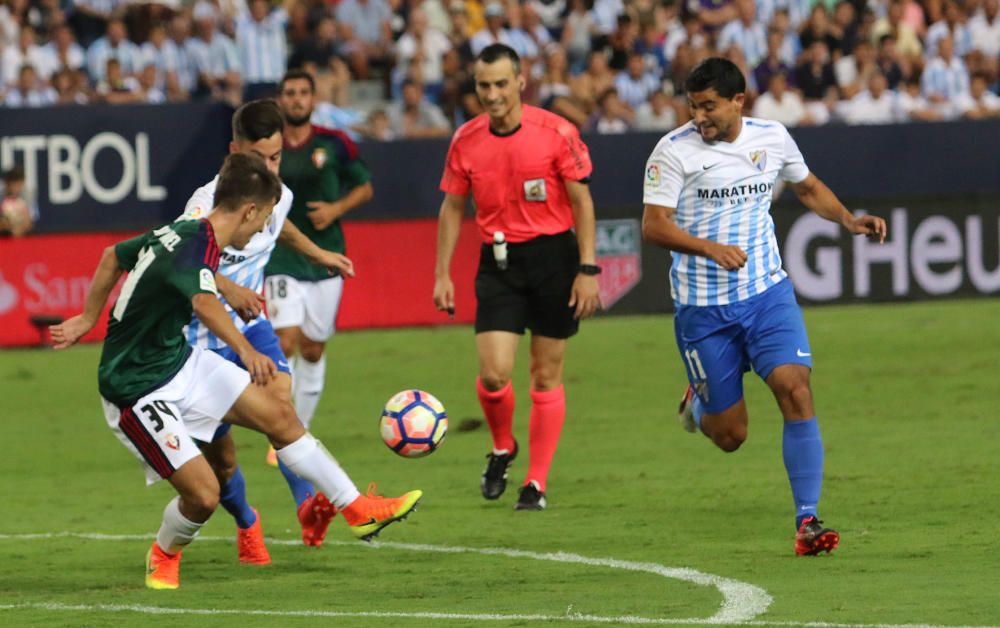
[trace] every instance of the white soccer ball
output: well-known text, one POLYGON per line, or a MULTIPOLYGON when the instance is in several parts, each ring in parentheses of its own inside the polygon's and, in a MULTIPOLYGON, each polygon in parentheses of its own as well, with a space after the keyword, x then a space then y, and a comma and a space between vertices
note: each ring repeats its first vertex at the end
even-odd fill
POLYGON ((445 410, 440 401, 432 395, 424 391, 412 389, 402 391, 391 397, 384 407, 380 420, 380 433, 385 444, 398 455, 411 458, 423 457, 433 452, 439 447, 447 432, 448 422, 445 410))

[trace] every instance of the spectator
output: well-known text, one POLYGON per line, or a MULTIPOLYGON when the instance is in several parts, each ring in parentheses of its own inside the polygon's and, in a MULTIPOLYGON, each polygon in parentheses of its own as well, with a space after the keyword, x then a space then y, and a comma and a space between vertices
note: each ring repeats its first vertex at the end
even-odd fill
POLYGON ((651 94, 650 99, 638 107, 635 114, 635 129, 641 131, 658 131, 665 132, 677 127, 677 114, 670 101, 669 95, 660 89, 651 94))
POLYGON ((469 21, 465 2, 461 0, 452 0, 449 6, 449 17, 451 21, 451 28, 449 38, 452 49, 458 53, 460 63, 464 68, 472 65, 474 58, 471 49, 470 37, 474 33, 469 33, 469 21))
POLYGON ((809 19, 800 35, 800 43, 803 50, 811 48, 814 42, 820 41, 825 44, 829 55, 833 55, 835 59, 839 58, 840 40, 833 34, 827 11, 824 5, 821 3, 814 6, 809 19))
POLYGON ((933 106, 939 110, 944 118, 949 119, 958 117, 959 113, 955 105, 959 97, 969 93, 969 76, 963 61, 954 54, 951 35, 945 34, 937 40, 938 55, 929 61, 922 76, 922 93, 933 106))
POLYGON ((937 57, 938 42, 944 37, 950 35, 952 41, 953 55, 963 59, 973 48, 973 42, 970 30, 966 22, 966 14, 956 0, 946 0, 944 4, 944 19, 935 22, 928 28, 926 38, 925 56, 928 60, 937 57))
POLYGON ((177 57, 176 67, 177 81, 177 92, 171 95, 173 100, 185 100, 196 90, 198 78, 197 71, 189 53, 189 47, 191 27, 190 19, 184 15, 178 15, 171 19, 168 30, 170 41, 177 57))
POLYGON ((768 30, 767 41, 767 55, 754 70, 754 77, 756 84, 765 86, 769 85, 771 76, 778 73, 785 75, 786 81, 790 86, 794 87, 793 68, 785 63, 781 55, 781 50, 785 35, 775 27, 768 30))
POLYGON ((689 50, 705 49, 708 44, 707 37, 697 16, 693 14, 682 15, 680 26, 674 25, 668 29, 664 46, 664 54, 669 63, 673 64, 679 47, 686 42, 689 50))
POLYGON ((873 45, 867 41, 860 41, 852 54, 843 56, 834 64, 834 71, 841 93, 841 97, 845 99, 851 99, 865 88, 870 77, 879 70, 876 61, 876 56, 873 45))
POLYGON ((37 204, 32 201, 25 185, 25 175, 22 166, 14 166, 2 174, 3 187, 0 191, 0 234, 10 235, 14 237, 21 237, 31 230, 39 218, 37 204))
POLYGON ((902 68, 901 62, 906 64, 908 75, 914 73, 911 64, 907 61, 903 61, 899 55, 896 48, 896 40, 891 34, 885 34, 880 38, 876 61, 876 65, 879 71, 885 76, 890 90, 896 90, 902 81, 904 72, 902 68))
MULTIPOLYGON (((105 34, 112 18, 121 13, 121 9, 127 4, 129 0, 73 0, 74 8, 70 17, 70 22, 81 46, 88 49, 91 45, 105 34)), ((100 67, 104 67, 103 60, 100 67)))
POLYGON ((779 121, 788 128, 811 123, 801 98, 798 94, 788 89, 786 76, 780 72, 770 75, 767 90, 755 100, 752 111, 753 117, 779 121))
POLYGON ((792 25, 788 11, 779 8, 775 13, 771 28, 782 34, 782 40, 779 55, 782 62, 790 68, 794 68, 797 63, 802 52, 802 48, 798 33, 792 25))
POLYGON ((426 15, 422 9, 417 8, 411 11, 407 29, 396 45, 396 67, 393 72, 397 77, 396 84, 401 84, 403 78, 408 75, 411 66, 419 66, 419 74, 424 86, 427 97, 433 102, 438 102, 443 82, 443 55, 451 49, 451 42, 443 33, 430 27, 426 15))
POLYGON ((888 89, 887 78, 877 71, 868 79, 868 89, 859 93, 842 106, 842 116, 847 123, 851 125, 890 124, 894 121, 896 104, 893 95, 888 89))
POLYGON ((541 57, 545 47, 553 42, 552 36, 542 23, 540 17, 531 4, 524 5, 512 5, 514 10, 510 11, 508 18, 511 31, 517 41, 518 37, 522 37, 521 47, 525 50, 525 55, 522 55, 522 67, 530 67, 525 65, 526 57, 530 65, 531 71, 526 72, 526 76, 539 76, 542 71, 541 57))
POLYGON ((739 47, 748 66, 756 67, 767 54, 767 40, 764 25, 756 19, 756 6, 754 0, 735 0, 735 4, 739 18, 728 23, 719 33, 717 44, 718 50, 726 50, 735 45, 739 47))
POLYGON ((350 72, 337 39, 337 25, 333 18, 328 16, 321 17, 318 21, 313 35, 293 51, 289 63, 290 68, 304 68, 314 75, 316 85, 317 105, 327 100, 340 107, 346 106, 351 79, 350 72))
POLYGON ((763 23, 776 27, 775 18, 779 13, 784 13, 789 24, 781 27, 782 32, 788 30, 798 32, 799 27, 808 20, 810 14, 811 0, 757 0, 757 12, 759 20, 763 23))
POLYGON ((513 42, 509 32, 505 27, 506 13, 502 4, 496 1, 491 1, 486 4, 484 13, 486 22, 485 27, 477 32, 470 40, 471 51, 474 56, 490 45, 496 43, 502 43, 513 47, 513 42))
POLYGON ((854 4, 849 0, 839 0, 835 5, 833 18, 830 27, 830 33, 839 40, 839 55, 850 55, 859 41, 858 32, 858 16, 854 4))
POLYGON ((943 119, 942 114, 924 98, 921 92, 921 81, 915 77, 904 79, 901 89, 897 93, 895 103, 894 117, 897 122, 924 121, 939 121, 943 119))
POLYGON ((732 0, 683 0, 683 11, 695 15, 707 31, 714 32, 731 21, 738 18, 738 12, 732 0))
MULTIPOLYGON (((288 15, 283 8, 271 10, 268 0, 249 0, 249 13, 238 19, 236 25, 236 45, 239 55, 238 71, 241 72, 244 86, 243 100, 248 101, 276 95, 279 82, 286 72, 287 48, 285 36, 285 27, 288 21, 288 15)), ((233 71, 227 66, 227 72, 233 71)))
POLYGON ((541 23, 548 31, 557 38, 561 36, 561 32, 564 27, 562 17, 567 14, 567 0, 529 0, 525 7, 530 6, 533 13, 537 15, 541 23))
POLYGON ((55 105, 85 105, 89 103, 89 98, 86 91, 78 89, 74 74, 82 70, 75 71, 67 68, 63 68, 55 73, 52 78, 52 86, 56 93, 56 98, 55 105))
POLYGON ((568 69, 568 60, 564 51, 558 44, 550 44, 546 49, 546 56, 544 72, 541 78, 538 91, 538 98, 539 106, 560 115, 574 123, 579 128, 586 124, 588 117, 587 113, 573 98, 568 69))
POLYGON ((19 77, 15 87, 8 90, 4 97, 4 106, 11 108, 33 108, 49 106, 55 104, 57 96, 54 90, 41 84, 33 67, 27 64, 20 68, 19 77))
MULTIPOLYGON (((149 72, 149 67, 153 67, 154 84, 160 93, 165 96, 170 93, 172 100, 183 100, 185 96, 182 91, 179 83, 178 71, 181 61, 180 54, 174 42, 168 38, 166 27, 162 24, 156 24, 151 27, 148 41, 141 46, 144 65, 143 76, 149 72)), ((148 82, 147 78, 143 78, 142 82, 148 82)))
POLYGON ((86 58, 84 48, 77 43, 75 35, 69 25, 64 23, 53 28, 51 40, 43 47, 45 60, 45 64, 49 68, 44 72, 40 72, 47 80, 51 80, 52 75, 63 68, 68 68, 74 70, 84 67, 86 58))
POLYGON ((342 39, 351 43, 348 50, 352 70, 357 78, 368 79, 370 65, 387 66, 392 42, 392 34, 390 23, 392 12, 386 0, 341 0, 336 8, 335 16, 342 29, 342 39))
POLYGON ((120 61, 116 58, 112 57, 106 60, 105 78, 98 83, 95 91, 100 101, 110 104, 132 104, 144 101, 145 95, 138 80, 131 76, 124 75, 120 61))
POLYGON ((595 25, 595 34, 607 36, 619 28, 619 24, 618 18, 625 13, 625 6, 622 0, 593 0, 591 12, 594 19, 595 25))
POLYGON ((995 82, 1000 74, 1000 0, 984 0, 981 10, 970 20, 969 25, 973 49, 979 60, 981 71, 987 73, 990 80, 995 82))
MULTIPOLYGON (((239 105, 243 95, 240 59, 236 44, 228 37, 217 30, 215 14, 209 11, 196 11, 196 37, 189 39, 186 44, 188 57, 197 77, 197 81, 193 96, 200 98, 208 98, 235 106, 239 105)), ((266 89, 258 86, 254 91, 263 91, 266 89)))
POLYGON ((646 72, 658 77, 662 76, 668 65, 664 52, 665 35, 654 22, 648 22, 641 27, 641 35, 635 46, 635 52, 642 55, 646 72))
POLYGON ((988 84, 986 76, 982 74, 977 74, 971 77, 970 93, 960 95, 957 99, 956 106, 962 117, 975 120, 989 118, 1000 118, 1000 97, 988 91, 988 84))
POLYGON ((886 18, 877 21, 873 29, 873 35, 877 40, 886 35, 894 36, 896 43, 896 48, 901 56, 906 58, 917 59, 921 57, 923 48, 916 31, 912 26, 903 20, 906 0, 889 0, 886 18))
POLYGON ((591 50, 591 40, 596 31, 596 22, 592 14, 588 9, 587 0, 570 0, 570 10, 566 18, 561 37, 561 42, 566 52, 568 61, 571 68, 582 68, 591 50))
POLYGON ((157 85, 158 73, 156 66, 152 65, 147 65, 140 74, 138 80, 140 86, 140 90, 144 97, 142 101, 149 104, 161 104, 167 101, 166 95, 162 88, 157 85))
POLYGON ((379 141, 390 141, 396 138, 395 134, 388 116, 383 109, 377 108, 370 112, 364 131, 365 137, 379 141))
MULTIPOLYGON (((2 81, 0 88, 4 85, 11 86, 19 84, 21 68, 26 65, 31 65, 37 77, 42 73, 37 69, 50 67, 43 49, 36 44, 36 34, 34 28, 29 25, 21 26, 17 43, 7 46, 0 55, 0 74, 2 81)), ((49 75, 41 76, 42 80, 47 80, 49 75)))
POLYGON ((618 17, 618 27, 598 46, 595 40, 594 50, 603 50, 608 57, 608 64, 611 69, 617 72, 626 69, 629 55, 634 51, 638 37, 638 27, 635 21, 627 14, 623 14, 618 17))
POLYGON ((607 64, 607 59, 602 52, 595 51, 590 54, 586 71, 571 78, 570 84, 574 98, 589 115, 596 109, 599 96, 614 86, 614 76, 607 64))
POLYGON ((644 60, 641 54, 635 52, 629 56, 626 69, 618 73, 614 81, 617 96, 624 105, 633 110, 643 103, 647 101, 652 93, 660 90, 661 86, 659 78, 646 72, 644 60))
POLYGON ((425 99, 422 84, 407 78, 402 85, 402 102, 395 102, 390 105, 387 111, 393 134, 400 138, 417 138, 446 137, 450 135, 452 129, 440 108, 425 99))
POLYGON ((104 81, 108 60, 112 58, 117 60, 123 76, 130 76, 138 73, 142 65, 142 55, 140 49, 128 39, 125 23, 121 19, 113 18, 107 24, 107 30, 105 36, 93 42, 87 50, 87 67, 91 80, 97 83, 104 81))
POLYGON ((801 92, 809 117, 817 124, 825 124, 829 119, 829 109, 825 101, 836 98, 836 92, 837 82, 832 64, 829 60, 829 54, 826 43, 822 40, 815 40, 805 53, 803 62, 797 67, 795 75, 796 84, 801 92))
POLYGON ((598 107, 591 125, 592 130, 600 134, 623 134, 631 129, 634 114, 622 101, 613 87, 606 90, 599 97, 597 101, 598 107))

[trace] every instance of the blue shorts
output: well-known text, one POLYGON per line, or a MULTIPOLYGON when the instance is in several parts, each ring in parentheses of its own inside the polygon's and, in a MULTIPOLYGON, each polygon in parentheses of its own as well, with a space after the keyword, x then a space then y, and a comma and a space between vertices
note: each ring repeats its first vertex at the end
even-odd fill
POLYGON ((676 339, 691 385, 701 385, 699 396, 706 412, 714 414, 725 410, 743 398, 742 374, 752 368, 764 381, 779 365, 798 364, 812 368, 811 351, 800 307, 797 303, 791 281, 785 279, 762 293, 733 304, 718 306, 679 306, 674 318, 676 339))
MULTIPOLYGON (((244 335, 254 349, 273 360, 279 372, 291 374, 288 361, 281 348, 279 340, 270 322, 265 319, 246 329, 244 335)), ((228 347, 214 351, 225 359, 245 369, 245 365, 233 349, 228 347)), ((230 423, 222 423, 213 436, 213 441, 228 433, 231 428, 230 423)))

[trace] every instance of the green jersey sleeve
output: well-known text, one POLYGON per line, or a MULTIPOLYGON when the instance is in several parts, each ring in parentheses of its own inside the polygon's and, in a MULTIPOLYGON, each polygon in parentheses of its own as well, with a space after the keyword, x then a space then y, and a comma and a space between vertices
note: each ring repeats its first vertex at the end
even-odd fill
POLYGON ((114 248, 117 260, 120 268, 131 271, 136 265, 140 251, 147 241, 152 232, 148 232, 127 240, 117 243, 114 248))
POLYGON ((211 225, 206 220, 200 220, 196 232, 183 240, 173 260, 173 270, 168 279, 168 283, 181 292, 187 299, 201 293, 208 293, 219 296, 215 281, 215 274, 218 268, 220 253, 211 225))

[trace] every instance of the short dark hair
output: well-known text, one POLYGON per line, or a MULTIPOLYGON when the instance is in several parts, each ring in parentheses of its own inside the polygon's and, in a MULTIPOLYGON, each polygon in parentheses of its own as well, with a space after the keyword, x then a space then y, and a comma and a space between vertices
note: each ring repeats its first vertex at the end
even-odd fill
POLYGON ((699 63, 690 73, 685 81, 684 87, 687 93, 700 92, 713 88, 723 98, 729 99, 746 92, 746 80, 742 72, 737 65, 727 59, 719 57, 710 57, 699 63))
POLYGON ((277 175, 268 170, 264 160, 257 155, 246 153, 233 153, 227 156, 219 175, 213 200, 213 205, 227 211, 235 210, 245 203, 252 202, 262 205, 276 203, 281 195, 281 183, 277 175))
POLYGON ((301 68, 296 68, 288 71, 281 79, 279 87, 279 91, 283 91, 286 83, 291 80, 305 80, 309 83, 311 91, 315 94, 316 88, 315 79, 312 74, 301 68))
POLYGON ((7 184, 14 182, 23 181, 25 180, 25 172, 23 167, 19 164, 15 164, 7 170, 3 172, 0 178, 7 184))
POLYGON ((232 122, 233 139, 254 142, 270 137, 276 133, 282 132, 284 128, 284 119, 276 102, 272 99, 261 99, 249 102, 239 107, 233 115, 232 122))
POLYGON ((503 58, 509 59, 513 67, 515 75, 519 75, 521 71, 521 64, 520 57, 514 49, 504 44, 496 43, 486 47, 477 55, 476 60, 491 64, 503 58))

